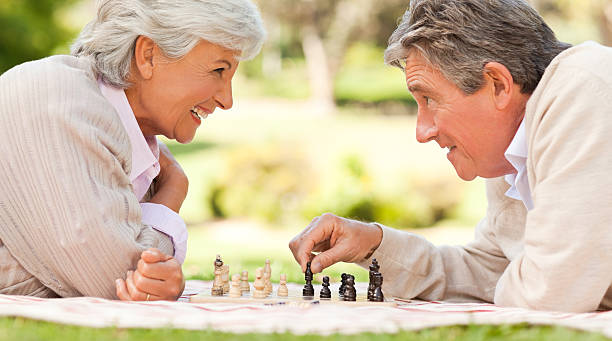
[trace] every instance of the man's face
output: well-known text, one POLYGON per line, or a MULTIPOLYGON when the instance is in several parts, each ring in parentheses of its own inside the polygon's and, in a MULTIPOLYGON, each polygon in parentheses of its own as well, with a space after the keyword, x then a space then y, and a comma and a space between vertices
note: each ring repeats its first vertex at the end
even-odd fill
POLYGON ((459 177, 467 181, 472 180, 477 176, 488 178, 497 177, 512 172, 513 168, 504 157, 504 153, 511 141, 517 129, 516 116, 497 110, 495 106, 495 89, 491 90, 495 86, 487 82, 480 90, 471 95, 467 95, 432 66, 417 52, 412 52, 406 60, 406 77, 408 88, 416 100, 418 105, 416 136, 417 140, 422 143, 434 140, 443 148, 450 148, 446 158, 453 164, 459 177))

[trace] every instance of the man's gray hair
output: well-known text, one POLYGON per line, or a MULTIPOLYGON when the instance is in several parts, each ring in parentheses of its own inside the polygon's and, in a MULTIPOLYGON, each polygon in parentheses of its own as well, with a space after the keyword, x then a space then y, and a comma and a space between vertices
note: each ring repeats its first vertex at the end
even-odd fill
POLYGON ((254 58, 259 52, 265 39, 266 34, 260 14, 256 6, 249 0, 97 0, 97 17, 86 25, 73 45, 71 51, 73 55, 93 58, 95 70, 104 81, 111 85, 122 88, 130 87, 128 80, 136 41, 139 36, 145 36, 153 40, 167 57, 174 59, 182 58, 202 40, 239 52, 238 60, 246 60, 254 58))
POLYGON ((485 64, 489 62, 498 62, 504 65, 511 73, 515 83, 521 86, 521 93, 532 93, 538 84, 546 68, 556 56, 571 45, 558 41, 553 32, 536 11, 525 0, 412 0, 399 26, 389 39, 389 44, 385 54, 385 63, 402 68, 402 63, 414 48, 449 80, 467 94, 473 94, 483 86, 484 79, 483 72, 485 64))

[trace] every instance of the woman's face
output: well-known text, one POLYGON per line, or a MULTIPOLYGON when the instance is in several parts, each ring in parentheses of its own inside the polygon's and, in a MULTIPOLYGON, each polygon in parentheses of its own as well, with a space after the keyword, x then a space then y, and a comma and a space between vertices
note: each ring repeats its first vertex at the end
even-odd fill
MULTIPOLYGON (((238 66, 237 51, 227 49, 203 40, 184 57, 178 60, 167 59, 155 44, 151 44, 149 50, 145 47, 140 61, 135 57, 140 75, 132 88, 125 90, 140 127, 145 136, 163 135, 170 139, 174 139, 181 143, 191 143, 197 129, 210 114, 218 107, 222 109, 230 109, 233 103, 231 82, 238 66)), ((140 53, 137 43, 136 54, 140 53)))

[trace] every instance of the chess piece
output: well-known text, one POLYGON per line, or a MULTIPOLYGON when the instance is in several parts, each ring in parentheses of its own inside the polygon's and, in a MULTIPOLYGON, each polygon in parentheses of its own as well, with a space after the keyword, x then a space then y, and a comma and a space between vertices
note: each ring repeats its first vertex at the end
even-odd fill
POLYGON ((375 287, 374 293, 371 301, 376 302, 383 302, 384 300, 384 296, 381 287, 383 282, 383 278, 381 273, 377 272, 375 272, 373 276, 375 287))
POLYGON ((354 286, 355 282, 354 281, 354 276, 352 275, 347 275, 345 288, 343 298, 344 301, 356 301, 356 290, 354 286))
POLYGON ((222 268, 223 266, 223 262, 220 255, 217 255, 215 260, 214 263, 214 279, 213 286, 211 290, 211 295, 216 296, 222 296, 223 294, 223 281, 222 276, 223 272, 222 268))
POLYGON ((224 294, 228 293, 230 288, 229 281, 229 264, 228 266, 227 264, 222 266, 222 270, 223 270, 222 274, 223 286, 223 294, 224 294))
POLYGON ((257 268, 256 271, 255 276, 255 280, 253 284, 254 289, 253 296, 255 298, 263 298, 267 297, 267 296, 264 290, 265 284, 262 277, 263 277, 263 269, 261 268, 257 268))
POLYGON ((312 286, 313 274, 311 270, 311 262, 307 262, 307 267, 305 273, 305 279, 306 283, 303 289, 303 296, 311 297, 315 295, 313 284, 312 286))
POLYGON ((339 288, 339 295, 341 298, 344 294, 344 290, 345 290, 347 274, 346 273, 342 273, 341 278, 341 284, 339 288))
POLYGON ((287 297, 288 295, 287 281, 286 276, 285 274, 281 274, 280 277, 280 283, 277 292, 277 296, 282 297, 287 297))
POLYGON ((329 288, 330 283, 329 282, 329 278, 328 276, 324 276, 323 279, 322 287, 320 291, 320 298, 323 299, 331 299, 331 291, 329 288))
POLYGON ((376 259, 372 259, 372 263, 369 267, 369 284, 367 293, 367 297, 368 301, 371 301, 374 294, 375 286, 373 276, 374 273, 378 271, 380 267, 376 259))
POLYGON ((266 259, 265 263, 264 272, 264 280, 265 286, 264 290, 268 296, 273 292, 273 287, 271 281, 271 271, 270 260, 266 259))
POLYGON ((241 290, 243 293, 248 292, 246 293, 250 292, 250 286, 248 280, 248 271, 244 270, 242 273, 240 286, 241 290))
POLYGON ((242 296, 242 293, 240 285, 240 276, 239 274, 235 274, 232 276, 231 287, 229 290, 229 297, 237 298, 242 296))

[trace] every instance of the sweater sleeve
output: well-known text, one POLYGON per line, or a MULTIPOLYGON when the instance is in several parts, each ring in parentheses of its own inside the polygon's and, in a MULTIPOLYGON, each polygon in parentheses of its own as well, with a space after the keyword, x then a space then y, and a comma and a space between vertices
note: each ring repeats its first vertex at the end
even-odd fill
MULTIPOLYGON (((552 72, 543 78, 540 91, 536 91, 526 109, 536 113, 528 126, 529 146, 528 169, 534 207, 527 215, 524 253, 511 263, 499 281, 494 303, 504 306, 515 306, 543 310, 583 312, 596 310, 612 282, 612 258, 609 253, 612 248, 612 154, 608 146, 612 129, 612 84, 600 74, 588 71, 585 66, 591 62, 574 65, 563 65, 563 71, 552 72)), ((596 63, 602 72, 611 68, 601 63, 596 63)))
MULTIPOLYGON (((485 217, 476 228, 474 240, 466 245, 460 246, 452 246, 448 245, 436 246, 416 234, 396 230, 383 226, 383 238, 381 244, 370 258, 376 258, 380 265, 384 277, 383 290, 391 296, 407 298, 417 298, 427 300, 468 301, 483 301, 492 302, 497 282, 509 262, 497 240, 497 225, 518 224, 519 236, 522 228, 519 217, 524 216, 524 207, 520 201, 512 200, 499 200, 498 196, 503 195, 505 183, 502 178, 487 181, 487 195, 490 203, 485 217)), ((366 268, 371 259, 369 259, 359 264, 366 268)))
POLYGON ((116 113, 100 93, 87 63, 74 57, 62 56, 24 64, 0 76, 0 148, 3 158, 0 168, 0 239, 25 269, 62 297, 79 296, 91 296, 115 298, 115 279, 123 277, 128 270, 134 269, 142 251, 149 247, 157 247, 167 254, 172 252, 172 243, 167 236, 142 223, 140 206, 132 190, 128 176, 131 158, 129 140, 116 113))

